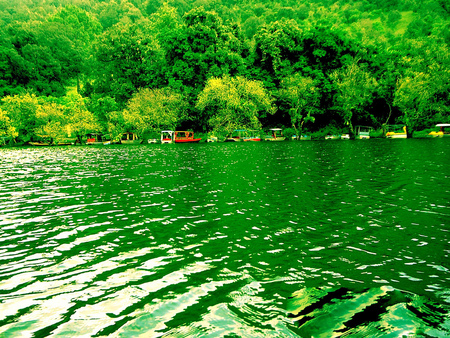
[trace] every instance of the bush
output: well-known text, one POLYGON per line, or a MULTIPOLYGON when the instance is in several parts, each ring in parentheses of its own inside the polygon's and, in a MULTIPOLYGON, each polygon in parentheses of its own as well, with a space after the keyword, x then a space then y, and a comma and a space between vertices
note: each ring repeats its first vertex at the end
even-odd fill
POLYGON ((283 130, 283 136, 285 136, 287 140, 292 140, 292 137, 297 134, 296 133, 294 129, 292 128, 287 128, 283 130))
POLYGON ((370 138, 384 138, 385 136, 382 129, 377 129, 379 130, 371 130, 369 134, 370 138))

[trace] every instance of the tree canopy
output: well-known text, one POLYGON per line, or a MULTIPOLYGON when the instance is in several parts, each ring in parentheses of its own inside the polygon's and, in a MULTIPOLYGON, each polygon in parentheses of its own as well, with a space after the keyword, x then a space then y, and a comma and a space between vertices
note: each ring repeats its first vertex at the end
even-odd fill
POLYGON ((211 2, 194 0, 146 1, 121 0, 43 1, 0 1, 0 117, 0 137, 25 142, 50 136, 55 139, 92 132, 116 134, 131 130, 143 136, 167 127, 204 132, 234 128, 268 128, 277 126, 294 127, 299 135, 303 129, 314 131, 331 126, 352 132, 353 125, 362 124, 379 128, 385 124, 403 123, 412 131, 450 122, 450 8, 446 0, 414 0, 357 2, 349 0, 251 1, 219 0, 211 2))

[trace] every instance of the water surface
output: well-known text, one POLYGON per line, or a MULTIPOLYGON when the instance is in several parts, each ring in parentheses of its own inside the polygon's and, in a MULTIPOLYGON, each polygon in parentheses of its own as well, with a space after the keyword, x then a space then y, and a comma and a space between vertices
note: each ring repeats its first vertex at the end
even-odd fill
POLYGON ((450 335, 449 206, 450 143, 449 139, 407 140, 328 141, 234 144, 192 144, 85 147, 63 147, 0 149, 0 337, 90 337, 192 337, 268 337, 409 336, 445 337, 450 335))

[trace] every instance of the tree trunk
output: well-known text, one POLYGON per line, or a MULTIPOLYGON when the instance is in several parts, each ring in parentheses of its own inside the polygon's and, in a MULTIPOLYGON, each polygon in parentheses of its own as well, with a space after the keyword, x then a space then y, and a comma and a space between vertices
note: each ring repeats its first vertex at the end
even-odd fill
POLYGON ((413 138, 413 133, 415 129, 416 128, 414 128, 411 126, 407 125, 406 128, 407 138, 413 138))
POLYGON ((300 139, 299 136, 298 130, 294 122, 292 125, 295 131, 296 135, 295 134, 296 138, 294 139, 298 140, 300 139))
POLYGON ((355 135, 352 123, 353 122, 349 121, 349 135, 350 139, 355 139, 355 135))
POLYGON ((391 116, 392 110, 391 105, 388 103, 387 103, 389 107, 389 113, 388 118, 387 118, 385 123, 382 126, 382 135, 385 136, 387 132, 387 125, 391 116))

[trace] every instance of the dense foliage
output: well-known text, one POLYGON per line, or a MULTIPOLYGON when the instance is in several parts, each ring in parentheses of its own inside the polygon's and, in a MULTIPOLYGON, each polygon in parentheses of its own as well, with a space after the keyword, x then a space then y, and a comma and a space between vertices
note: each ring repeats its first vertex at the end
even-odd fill
POLYGON ((273 1, 197 0, 171 0, 167 2, 152 0, 90 0, 12 1, 0 0, 0 125, 0 139, 18 142, 43 139, 81 138, 88 132, 108 133, 113 137, 132 130, 143 138, 164 128, 181 128, 204 132, 228 131, 233 128, 259 128, 280 127, 293 128, 298 136, 305 130, 314 131, 324 128, 344 129, 352 134, 354 125, 370 125, 378 129, 387 124, 406 124, 409 132, 430 127, 437 123, 450 122, 450 6, 447 0, 356 1, 350 0, 273 1))

